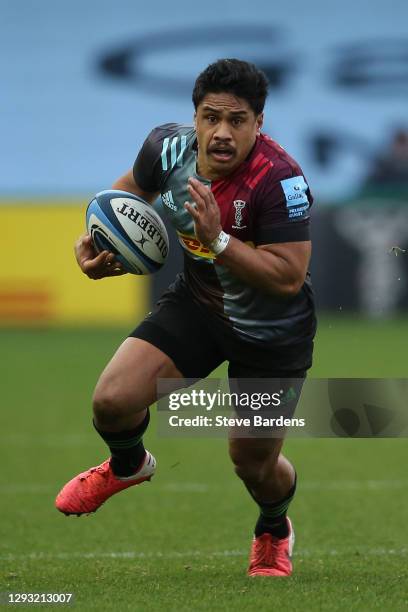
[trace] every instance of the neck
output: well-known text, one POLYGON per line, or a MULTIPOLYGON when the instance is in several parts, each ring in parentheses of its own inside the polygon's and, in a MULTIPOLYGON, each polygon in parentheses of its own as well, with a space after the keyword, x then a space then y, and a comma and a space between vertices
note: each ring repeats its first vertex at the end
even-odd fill
POLYGON ((210 167, 206 164, 202 162, 204 161, 200 158, 200 155, 199 150, 197 154, 196 169, 197 175, 208 180, 212 181, 216 180, 220 178, 217 174, 217 173, 212 172, 210 167))
POLYGON ((196 167, 197 176, 198 175, 203 178, 211 181, 220 180, 232 174, 237 168, 234 168, 224 173, 217 172, 215 169, 213 169, 200 158, 200 154, 198 150, 197 156, 196 167))

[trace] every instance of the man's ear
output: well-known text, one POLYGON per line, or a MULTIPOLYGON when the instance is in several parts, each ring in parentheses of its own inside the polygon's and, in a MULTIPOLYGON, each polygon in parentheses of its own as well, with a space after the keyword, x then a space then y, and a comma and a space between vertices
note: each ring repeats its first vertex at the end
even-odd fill
POLYGON ((257 116, 256 120, 257 134, 259 135, 261 131, 261 129, 263 125, 264 117, 264 113, 262 112, 257 116))
POLYGON ((193 119, 194 123, 194 127, 196 130, 196 118, 197 114, 195 111, 194 113, 193 119))

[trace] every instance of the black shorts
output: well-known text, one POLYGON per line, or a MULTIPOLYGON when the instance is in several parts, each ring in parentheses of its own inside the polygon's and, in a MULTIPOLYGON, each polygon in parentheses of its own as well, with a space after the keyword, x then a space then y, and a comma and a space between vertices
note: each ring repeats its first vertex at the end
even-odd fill
POLYGON ((225 361, 229 361, 228 374, 229 378, 305 378, 307 370, 312 365, 313 340, 300 344, 282 347, 264 346, 243 340, 231 329, 222 324, 195 302, 181 274, 162 296, 154 309, 130 335, 144 340, 157 347, 171 358, 178 370, 188 379, 204 379, 216 368, 225 361))

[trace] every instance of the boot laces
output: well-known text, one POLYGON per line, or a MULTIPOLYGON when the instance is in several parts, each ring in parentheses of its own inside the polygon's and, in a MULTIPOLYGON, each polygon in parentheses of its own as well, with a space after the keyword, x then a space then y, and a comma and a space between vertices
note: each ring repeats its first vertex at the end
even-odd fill
POLYGON ((286 560, 286 556, 285 551, 281 544, 280 540, 272 537, 266 537, 257 541, 255 550, 254 559, 255 564, 265 566, 263 565, 271 566, 278 565, 280 561, 286 560))
POLYGON ((97 473, 104 477, 108 477, 109 475, 109 469, 107 469, 107 467, 105 463, 104 463, 100 465, 89 469, 81 478, 81 480, 85 480, 89 478, 95 473, 97 473))

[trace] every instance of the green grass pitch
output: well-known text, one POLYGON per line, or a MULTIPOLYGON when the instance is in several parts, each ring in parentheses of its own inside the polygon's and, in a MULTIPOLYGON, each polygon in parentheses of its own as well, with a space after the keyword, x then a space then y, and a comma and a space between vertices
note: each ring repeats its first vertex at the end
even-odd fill
MULTIPOLYGON (((2 592, 74 592, 76 610, 325 610, 404 610, 408 608, 407 444, 405 439, 361 440, 288 440, 285 452, 296 465, 299 476, 298 494, 290 510, 297 536, 292 579, 248 579, 245 573, 252 529, 258 512, 232 471, 223 439, 158 439, 154 419, 145 440, 148 448, 154 452, 160 466, 152 482, 126 491, 108 501, 94 516, 81 518, 61 516, 53 507, 55 494, 68 478, 107 457, 105 447, 94 432, 90 420, 90 397, 99 372, 127 331, 123 330, 4 330, 0 332, 2 351, 1 377, 0 568, 2 592)), ((340 316, 321 319, 312 376, 407 377, 406 340, 408 333, 408 320, 369 322, 340 316)))

